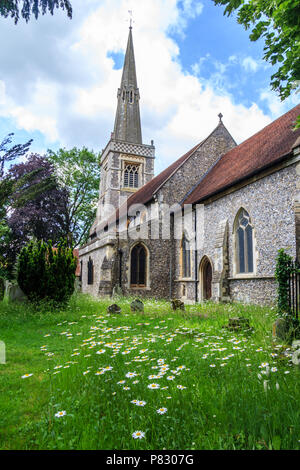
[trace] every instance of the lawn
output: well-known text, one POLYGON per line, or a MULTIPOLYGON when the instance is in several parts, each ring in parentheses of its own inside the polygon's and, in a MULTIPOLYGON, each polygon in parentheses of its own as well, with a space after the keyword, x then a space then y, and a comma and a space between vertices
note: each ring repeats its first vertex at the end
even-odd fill
POLYGON ((300 402, 299 369, 291 363, 290 351, 287 346, 272 340, 272 325, 277 312, 273 309, 235 304, 216 304, 210 303, 188 306, 186 312, 173 312, 168 301, 145 301, 145 314, 130 313, 130 299, 119 299, 118 303, 122 308, 122 314, 107 315, 108 300, 96 300, 84 295, 75 295, 65 309, 51 311, 47 304, 36 309, 29 305, 0 302, 0 339, 6 343, 7 363, 0 366, 0 449, 263 449, 300 449, 300 402), (229 317, 242 316, 250 319, 251 330, 231 331, 226 327, 229 317))

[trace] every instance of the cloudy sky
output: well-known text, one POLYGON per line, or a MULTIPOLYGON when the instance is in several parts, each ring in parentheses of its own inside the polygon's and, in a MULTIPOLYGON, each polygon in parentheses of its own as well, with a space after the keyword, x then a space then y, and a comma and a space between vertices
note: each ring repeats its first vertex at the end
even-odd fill
POLYGON ((58 10, 54 16, 46 15, 37 21, 33 18, 28 24, 21 20, 16 26, 11 19, 0 18, 0 141, 8 132, 15 132, 15 143, 34 138, 32 150, 43 154, 48 148, 54 149, 85 146, 96 151, 105 147, 113 128, 122 68, 128 35, 129 19, 128 9, 134 11, 133 33, 138 80, 141 97, 140 103, 144 144, 154 140, 156 148, 156 174, 208 135, 218 124, 218 114, 222 111, 224 123, 238 144, 298 103, 296 96, 282 103, 270 89, 269 85, 272 68, 263 59, 263 43, 250 43, 248 34, 234 19, 223 16, 223 7, 217 7, 212 0, 71 0, 73 8, 73 19, 69 20, 64 12, 58 10))

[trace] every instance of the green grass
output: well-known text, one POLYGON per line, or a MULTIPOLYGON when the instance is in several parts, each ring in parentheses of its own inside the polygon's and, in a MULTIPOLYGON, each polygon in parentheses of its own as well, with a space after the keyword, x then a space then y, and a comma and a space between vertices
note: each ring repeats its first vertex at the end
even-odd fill
POLYGON ((273 309, 235 304, 207 304, 188 306, 186 312, 173 312, 168 301, 145 301, 145 314, 130 314, 130 299, 119 299, 123 314, 108 316, 106 310, 111 301, 96 300, 84 295, 76 295, 65 310, 51 310, 46 304, 36 309, 28 305, 0 303, 0 339, 6 343, 7 363, 0 366, 0 449, 249 449, 300 449, 299 370, 291 364, 289 350, 272 340, 272 325, 276 313, 273 309), (249 318, 252 329, 248 331, 232 332, 225 327, 232 316, 243 316, 249 318), (143 439, 135 439, 131 436, 138 429, 146 434, 143 439), (132 400, 146 401, 145 406, 137 406, 132 400), (159 408, 168 408, 164 415, 156 413, 159 408), (149 389, 148 384, 159 384, 159 389, 149 389), (54 417, 60 411, 66 411, 65 417, 54 417), (128 372, 137 374, 131 378, 125 377, 128 372), (20 378, 26 374, 34 374, 27 378, 20 378))

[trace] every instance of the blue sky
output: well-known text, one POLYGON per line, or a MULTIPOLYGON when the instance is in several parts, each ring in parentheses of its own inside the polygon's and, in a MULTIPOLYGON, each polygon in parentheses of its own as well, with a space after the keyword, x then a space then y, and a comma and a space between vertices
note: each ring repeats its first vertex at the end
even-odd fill
POLYGON ((272 69, 263 59, 263 42, 250 42, 248 32, 236 22, 236 18, 223 16, 223 7, 215 6, 212 0, 88 0, 72 0, 74 15, 71 22, 62 11, 29 21, 28 25, 21 21, 16 27, 10 19, 0 18, 0 42, 6 46, 0 49, 0 139, 10 132, 15 132, 15 143, 33 139, 32 151, 42 153, 49 148, 84 146, 99 151, 105 147, 113 127, 117 101, 116 95, 120 80, 128 32, 128 10, 133 10, 134 18, 133 30, 138 80, 141 97, 141 112, 144 143, 154 139, 156 147, 156 174, 208 135, 218 123, 218 114, 222 111, 224 123, 237 142, 242 141, 297 104, 296 96, 282 104, 269 87, 272 69))

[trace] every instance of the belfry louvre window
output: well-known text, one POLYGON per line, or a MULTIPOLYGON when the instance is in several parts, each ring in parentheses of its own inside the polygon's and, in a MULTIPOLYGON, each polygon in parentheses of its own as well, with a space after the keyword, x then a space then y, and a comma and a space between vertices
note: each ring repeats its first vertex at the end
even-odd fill
POLYGON ((147 254, 146 250, 143 245, 139 244, 132 249, 131 254, 131 271, 130 275, 131 283, 131 287, 146 287, 146 274, 147 254))
POLYGON ((185 235, 184 234, 182 241, 182 276, 185 277, 190 277, 191 275, 191 265, 190 246, 189 242, 187 239, 185 235))
POLYGON ((253 250, 253 228, 250 217, 247 211, 242 208, 238 216, 236 227, 236 249, 237 273, 251 273, 254 271, 253 250))
POLYGON ((94 280, 94 267, 93 262, 91 258, 89 258, 89 260, 87 264, 88 272, 88 285, 92 285, 94 280))
POLYGON ((138 188, 139 186, 139 165, 131 164, 125 164, 124 173, 124 179, 123 184, 124 182, 124 187, 134 188, 138 188))

